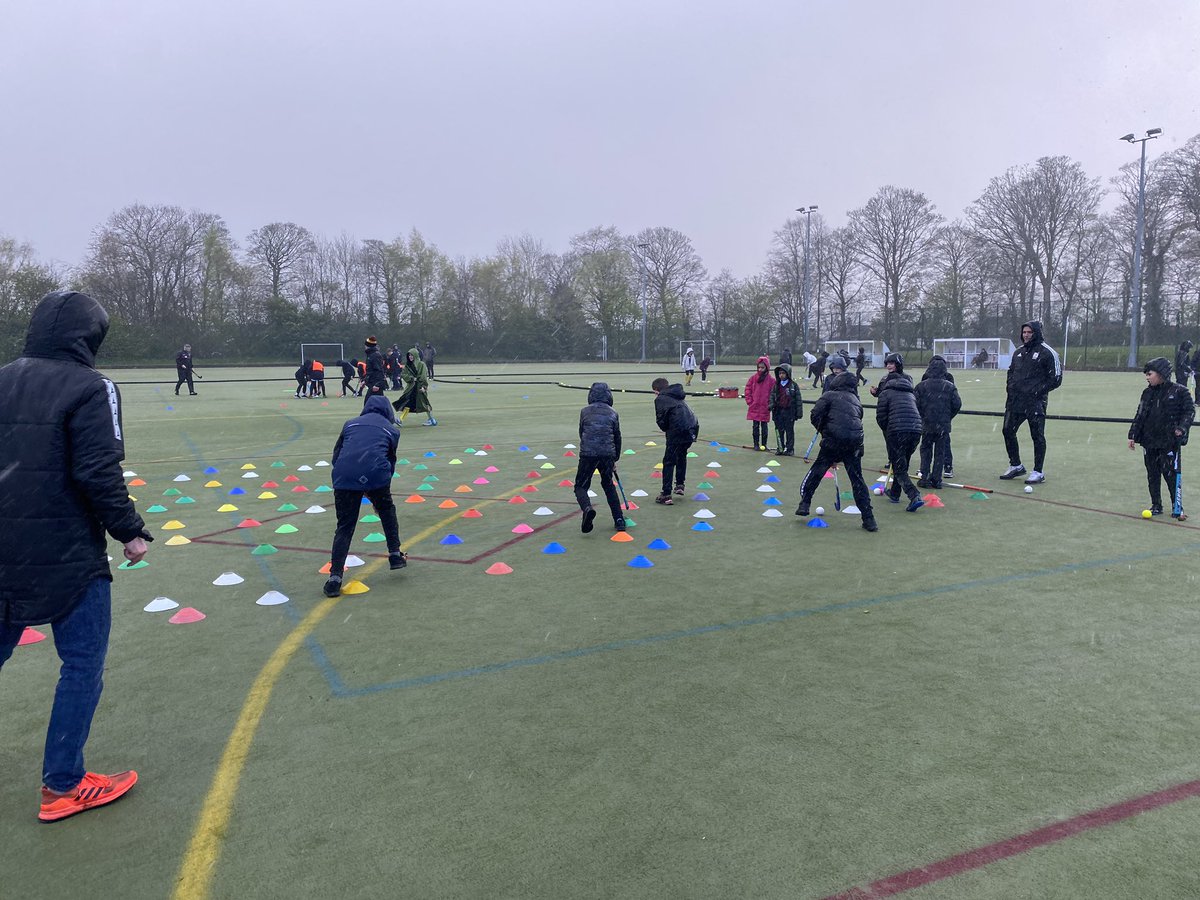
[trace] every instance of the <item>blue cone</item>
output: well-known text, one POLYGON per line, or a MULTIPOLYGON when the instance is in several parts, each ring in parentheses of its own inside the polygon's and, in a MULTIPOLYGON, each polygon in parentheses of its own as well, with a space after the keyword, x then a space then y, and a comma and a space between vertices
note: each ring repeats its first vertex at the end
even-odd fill
POLYGON ((771 496, 763 501, 763 505, 774 506, 778 506, 783 504, 776 496, 771 496))
POLYGON ((217 468, 210 466, 204 470, 205 474, 217 474, 220 472, 217 468))
POLYGON ((228 492, 229 495, 241 495, 245 494, 245 490, 239 487, 235 487, 228 492))
POLYGON ((629 567, 642 568, 647 568, 654 567, 655 564, 645 556, 639 555, 633 559, 627 564, 629 567))
POLYGON ((431 451, 427 451, 424 455, 424 457, 428 458, 432 458, 437 456, 436 452, 431 451))
POLYGON ((671 549, 670 545, 664 540, 660 539, 656 539, 648 545, 648 549, 655 550, 667 550, 671 549))
POLYGON ((705 532, 713 531, 714 529, 712 525, 702 521, 695 524, 691 529, 692 531, 705 532))
POLYGON ((438 542, 442 545, 453 545, 462 544, 463 542, 462 538, 454 534, 448 534, 438 542))
POLYGON ((701 492, 694 495, 693 499, 697 501, 706 501, 710 499, 709 495, 701 492))
POLYGON ((545 554, 564 554, 567 552, 564 546, 557 542, 551 542, 541 551, 545 554))
POLYGON ((718 452, 722 453, 726 453, 730 452, 729 448, 727 447, 719 447, 718 452))
POLYGON ((361 501, 361 505, 371 505, 371 501, 368 497, 364 496, 361 501))
POLYGON ((814 528, 828 528, 829 526, 822 518, 815 518, 807 523, 807 527, 814 528))
POLYGON ((526 445, 522 445, 518 448, 519 452, 528 452, 530 448, 526 445))
POLYGON ((778 483, 781 481, 776 475, 772 474, 764 479, 764 483, 778 483))

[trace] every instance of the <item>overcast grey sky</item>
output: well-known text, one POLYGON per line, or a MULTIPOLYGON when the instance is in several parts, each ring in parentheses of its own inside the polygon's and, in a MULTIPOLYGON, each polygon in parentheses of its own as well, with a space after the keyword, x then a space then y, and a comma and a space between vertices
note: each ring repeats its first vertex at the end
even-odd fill
POLYGON ((0 0, 0 233, 31 242, 42 258, 80 262, 94 229, 114 211, 133 202, 173 204, 223 215, 237 240, 270 221, 293 221, 321 234, 390 239, 416 228, 449 255, 486 255, 506 235, 532 234, 553 251, 565 250, 571 235, 601 224, 629 232, 663 224, 688 234, 713 275, 724 267, 744 277, 759 271, 774 233, 796 206, 815 203, 833 226, 886 183, 924 191, 948 219, 958 216, 996 174, 1044 155, 1068 154, 1105 181, 1137 153, 1118 136, 1161 126, 1166 136, 1149 146, 1151 158, 1200 132, 1200 2, 1189 0, 988 3, 803 0, 734 3, 537 0, 436 2, 264 0, 61 0, 0 0))

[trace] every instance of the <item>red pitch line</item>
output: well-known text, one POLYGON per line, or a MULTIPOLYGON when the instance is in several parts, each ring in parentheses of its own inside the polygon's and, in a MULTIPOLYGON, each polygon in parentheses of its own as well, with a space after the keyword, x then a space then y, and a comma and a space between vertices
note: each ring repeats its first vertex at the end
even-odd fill
POLYGON ((988 845, 943 859, 930 865, 912 869, 878 880, 863 888, 856 887, 844 892, 829 896, 824 900, 870 900, 892 896, 964 873, 1042 846, 1049 845, 1092 829, 1109 825, 1142 813, 1200 795, 1200 779, 1138 797, 1092 811, 988 845))

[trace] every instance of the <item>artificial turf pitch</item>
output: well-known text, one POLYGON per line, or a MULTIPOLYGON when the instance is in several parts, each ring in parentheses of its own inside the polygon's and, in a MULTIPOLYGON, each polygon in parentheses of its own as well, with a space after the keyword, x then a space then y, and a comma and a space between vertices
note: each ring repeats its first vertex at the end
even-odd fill
MULTIPOLYGON (((693 397, 702 428, 685 495, 673 508, 653 504, 661 442, 645 390, 656 369, 442 366, 433 396, 439 427, 404 426, 394 490, 409 568, 389 573, 372 523, 361 523, 352 547, 366 591, 326 604, 320 592, 334 521, 326 466, 340 424, 360 407, 356 399, 295 400, 287 381, 238 381, 211 368, 196 397, 173 397, 170 372, 121 372, 129 469, 147 484, 130 489, 156 537, 144 569, 115 571, 113 635, 104 695, 87 751, 91 769, 139 769, 140 784, 113 807, 42 827, 35 820, 41 748, 58 663, 50 640, 18 648, 4 670, 0 741, 0 897, 79 897, 82 890, 127 897, 177 897, 773 897, 884 896, 889 876, 935 871, 910 897, 1172 897, 1200 895, 1191 849, 1200 835, 1200 805, 1185 788, 1197 776, 1195 559, 1200 528, 1139 517, 1147 503, 1140 454, 1128 451, 1122 424, 1050 421, 1046 484, 1028 495, 995 477, 1006 465, 997 417, 959 416, 954 425, 955 480, 996 488, 987 499, 946 487, 942 507, 909 514, 877 497, 878 535, 834 510, 831 479, 816 494, 830 528, 811 528, 793 514, 804 463, 739 448, 750 434, 743 401, 693 397), (627 450, 620 463, 634 540, 616 543, 601 497, 596 532, 583 537, 571 490, 580 390, 601 378, 614 386, 627 450), (209 820, 208 855, 189 853, 218 772, 227 774, 228 813, 209 820), (177 625, 142 608, 159 595, 205 613, 204 621, 177 625), (265 687, 262 670, 304 621, 315 624, 265 687), (235 767, 225 755, 249 698, 263 701, 262 716, 234 742, 235 767), (1169 801, 1123 817, 1105 811, 1173 788, 1169 801), (290 600, 274 607, 254 602, 272 589, 290 600), (227 570, 245 579, 232 587, 211 584, 227 570), (1072 821, 1041 844, 1027 836, 1072 821)), ((1130 417, 1144 382, 1140 375, 1069 373, 1050 413, 1130 417)), ((1001 410, 1004 375, 958 372, 965 410, 1001 410)), ((882 440, 867 409, 867 469, 883 462, 882 440)))

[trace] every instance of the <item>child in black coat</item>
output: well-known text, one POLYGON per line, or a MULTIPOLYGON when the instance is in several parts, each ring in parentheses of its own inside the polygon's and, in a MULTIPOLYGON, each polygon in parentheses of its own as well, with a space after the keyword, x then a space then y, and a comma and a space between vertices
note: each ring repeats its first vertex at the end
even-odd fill
POLYGON ((1181 449, 1186 442, 1195 413, 1192 397, 1184 386, 1170 382, 1171 362, 1163 356, 1147 361, 1144 368, 1147 386, 1143 392, 1128 435, 1128 446, 1132 451, 1137 443, 1142 445, 1151 504, 1150 515, 1162 515, 1161 481, 1166 481, 1173 507, 1172 517, 1184 522, 1187 517, 1182 508, 1181 449))
POLYGON ((953 473, 950 454, 951 426, 952 420, 961 410, 961 400, 952 377, 949 373, 945 359, 936 354, 931 359, 926 372, 921 381, 913 390, 922 421, 922 434, 919 452, 921 477, 917 483, 919 487, 941 488, 944 473, 953 473))

